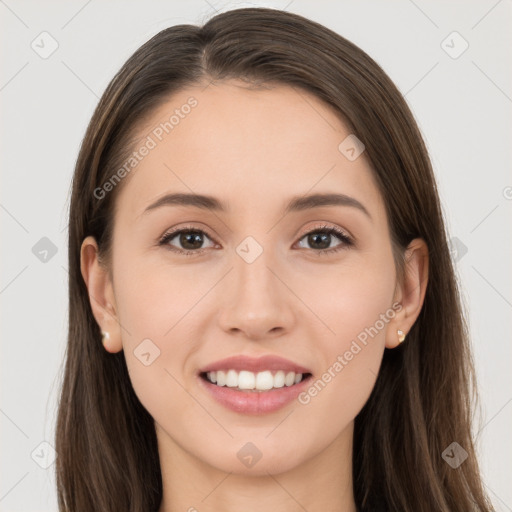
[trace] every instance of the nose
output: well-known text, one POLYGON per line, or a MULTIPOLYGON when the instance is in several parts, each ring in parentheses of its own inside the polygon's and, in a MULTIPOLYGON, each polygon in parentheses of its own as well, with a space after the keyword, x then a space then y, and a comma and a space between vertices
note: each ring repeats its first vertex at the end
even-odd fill
POLYGON ((223 291, 222 308, 219 318, 220 327, 229 334, 256 341, 282 336, 293 328, 296 317, 294 307, 299 302, 286 282, 285 272, 280 271, 280 267, 266 256, 268 251, 264 251, 254 262, 249 263, 238 257, 234 259, 234 267, 229 274, 226 286, 223 291))

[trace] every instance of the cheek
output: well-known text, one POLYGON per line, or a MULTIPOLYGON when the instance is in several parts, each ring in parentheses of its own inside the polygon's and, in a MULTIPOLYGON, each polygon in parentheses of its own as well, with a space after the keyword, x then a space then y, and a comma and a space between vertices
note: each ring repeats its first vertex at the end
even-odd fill
POLYGON ((126 325, 127 329, 123 331, 123 341, 128 340, 132 343, 139 341, 133 336, 153 338, 160 340, 168 340, 183 324, 189 321, 188 314, 194 314, 193 308, 207 293, 211 285, 207 275, 201 280, 193 268, 174 267, 167 262, 155 262, 149 258, 146 264, 141 256, 140 261, 129 261, 121 262, 117 268, 115 288, 119 319, 126 325))
MULTIPOLYGON (((314 433, 314 438, 318 436, 326 443, 335 439, 357 416, 367 401, 375 385, 385 347, 385 328, 376 329, 374 315, 355 317, 348 317, 345 322, 339 320, 335 325, 337 336, 323 336, 323 344, 317 348, 323 355, 324 364, 320 372, 316 374, 308 387, 298 398, 298 408, 303 411, 296 416, 301 418, 301 430, 290 434, 299 434, 296 441, 306 432, 314 433)), ((315 442, 310 448, 312 454, 318 447, 315 442)))
POLYGON ((184 365, 201 341, 192 328, 188 329, 194 322, 195 306, 208 291, 207 283, 192 283, 194 276, 191 272, 185 272, 156 265, 137 265, 137 262, 126 259, 119 262, 116 268, 115 283, 117 314, 120 321, 124 355, 134 390, 139 399, 151 413, 164 412, 166 407, 180 402, 183 397, 182 406, 186 408, 191 402, 190 397, 183 396, 183 379, 184 365))
POLYGON ((364 340, 366 330, 377 324, 377 329, 382 336, 373 336, 383 340, 390 319, 395 315, 392 306, 396 280, 393 260, 390 251, 353 259, 346 265, 333 266, 326 271, 318 271, 312 276, 302 278, 297 291, 319 320, 313 327, 324 325, 322 339, 329 340, 330 332, 330 341, 324 345, 323 352, 332 357, 333 353, 348 349, 351 341, 359 336, 364 340), (382 315, 389 314, 382 324, 382 315))
POLYGON ((299 403, 311 413, 305 416, 305 428, 312 429, 322 424, 325 435, 334 435, 357 415, 369 397, 376 381, 385 347, 386 332, 395 314, 392 304, 395 281, 394 267, 391 257, 381 259, 357 268, 343 269, 333 275, 319 279, 307 299, 307 304, 315 304, 317 313, 322 322, 316 322, 317 341, 316 352, 321 355, 322 367, 312 384, 299 398, 299 403))
POLYGON ((378 372, 384 345, 375 339, 372 344, 348 347, 346 343, 340 343, 338 350, 332 351, 330 362, 325 371, 312 381, 310 385, 298 398, 296 418, 300 418, 300 428, 292 429, 288 436, 294 438, 294 443, 299 443, 302 439, 310 437, 312 442, 306 449, 305 457, 311 456, 330 445, 335 439, 351 425, 367 401, 374 387, 378 372))

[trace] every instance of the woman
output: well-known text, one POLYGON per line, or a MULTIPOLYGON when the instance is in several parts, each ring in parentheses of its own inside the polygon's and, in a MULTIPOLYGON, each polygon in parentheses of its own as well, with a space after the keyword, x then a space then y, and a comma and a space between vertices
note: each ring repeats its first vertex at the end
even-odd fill
POLYGON ((82 145, 74 174, 69 227, 69 341, 56 436, 58 490, 60 511, 297 510, 368 511, 488 511, 493 509, 483 490, 470 429, 474 371, 432 168, 421 134, 401 94, 380 67, 358 47, 323 26, 295 14, 264 8, 248 8, 219 14, 200 27, 184 25, 164 29, 136 51, 110 83, 93 115, 82 145))

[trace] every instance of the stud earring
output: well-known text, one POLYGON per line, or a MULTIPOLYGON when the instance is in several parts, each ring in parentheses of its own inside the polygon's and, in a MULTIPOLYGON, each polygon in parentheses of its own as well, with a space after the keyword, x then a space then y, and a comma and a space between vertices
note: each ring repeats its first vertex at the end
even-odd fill
POLYGON ((405 339, 406 336, 403 331, 399 329, 398 331, 397 329, 398 339, 399 343, 402 343, 405 339))
POLYGON ((103 332, 102 330, 102 344, 105 345, 106 341, 108 341, 110 338, 110 336, 108 332, 103 332))

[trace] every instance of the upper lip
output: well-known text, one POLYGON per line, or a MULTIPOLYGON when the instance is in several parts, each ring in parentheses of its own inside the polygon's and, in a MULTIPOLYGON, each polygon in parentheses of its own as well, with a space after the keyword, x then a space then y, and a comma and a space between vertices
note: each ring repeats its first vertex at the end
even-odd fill
POLYGON ((311 373, 310 370, 287 359, 273 355, 265 355, 257 358, 244 355, 236 355, 211 363, 200 370, 200 373, 205 373, 213 371, 234 369, 236 371, 240 371, 245 370, 254 372, 258 372, 268 370, 282 370, 288 372, 303 373, 311 373))

